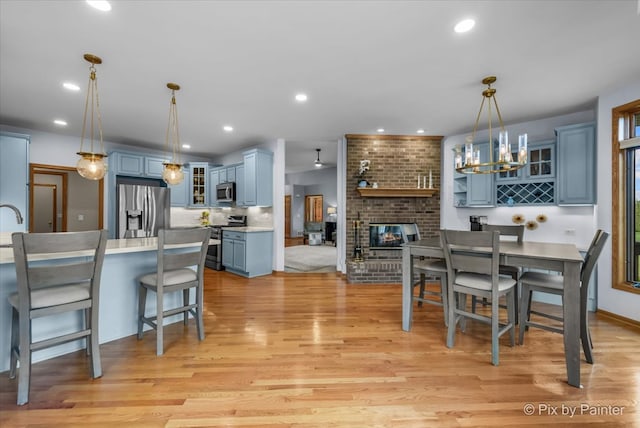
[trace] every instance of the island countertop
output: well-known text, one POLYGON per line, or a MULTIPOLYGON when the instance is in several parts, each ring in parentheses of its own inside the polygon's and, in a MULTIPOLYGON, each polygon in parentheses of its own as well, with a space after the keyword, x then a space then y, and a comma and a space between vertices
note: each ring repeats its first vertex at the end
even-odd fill
MULTIPOLYGON (((105 253, 106 255, 115 254, 119 254, 157 250, 157 237, 149 238, 108 239, 105 253)), ((0 264, 14 263, 12 248, 5 248, 0 248, 0 264)), ((11 232, 4 232, 0 234, 0 245, 4 245, 11 244, 11 232)), ((88 251, 86 252, 70 252, 65 254, 64 257, 74 257, 88 255, 92 252, 88 251)), ((216 239, 210 239, 210 245, 216 245, 221 243, 216 239)), ((176 245, 175 248, 187 247, 191 245, 186 244, 184 245, 176 245)), ((32 259, 39 259, 35 255, 32 259)))
POLYGON ((239 226, 241 227, 234 226, 228 227, 222 226, 221 229, 224 230, 231 230, 239 232, 244 232, 248 233, 255 232, 272 232, 274 229, 270 227, 266 227, 246 226, 239 226))

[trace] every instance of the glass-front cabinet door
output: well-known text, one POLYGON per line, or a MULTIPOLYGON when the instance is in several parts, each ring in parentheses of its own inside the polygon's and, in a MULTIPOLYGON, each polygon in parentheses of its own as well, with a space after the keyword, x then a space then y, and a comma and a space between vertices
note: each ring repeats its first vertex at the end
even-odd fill
POLYGON ((191 185, 190 189, 190 194, 189 205, 193 207, 199 207, 208 206, 208 164, 206 163, 195 162, 189 164, 190 180, 191 185))
POLYGON ((527 176, 530 179, 542 179, 551 178, 555 176, 554 160, 555 156, 554 151, 555 146, 553 142, 533 145, 529 148, 529 155, 528 162, 526 166, 527 176))

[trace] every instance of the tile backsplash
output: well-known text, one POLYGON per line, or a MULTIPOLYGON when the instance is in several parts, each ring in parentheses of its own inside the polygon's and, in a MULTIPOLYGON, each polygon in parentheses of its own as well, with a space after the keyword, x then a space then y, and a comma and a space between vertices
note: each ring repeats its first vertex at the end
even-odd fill
POLYGON ((228 216, 233 214, 238 215, 247 215, 247 225, 258 227, 273 227, 273 211, 272 207, 261 207, 239 208, 234 207, 224 208, 218 208, 188 209, 176 207, 171 207, 171 227, 181 227, 196 226, 200 225, 200 218, 203 211, 209 211, 209 224, 226 224, 228 216))

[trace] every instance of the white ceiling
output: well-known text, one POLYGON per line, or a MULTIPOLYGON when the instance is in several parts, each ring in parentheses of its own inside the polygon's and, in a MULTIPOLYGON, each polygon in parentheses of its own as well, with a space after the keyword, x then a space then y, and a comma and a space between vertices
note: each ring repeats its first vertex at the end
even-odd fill
POLYGON ((113 1, 110 13, 99 12, 82 1, 0 0, 0 124, 80 136, 89 65, 82 56, 90 52, 104 59, 97 72, 105 141, 159 149, 164 147, 170 95, 165 83, 174 81, 183 87, 177 94, 181 141, 191 143, 193 155, 219 156, 281 137, 287 142, 286 159, 288 172, 312 169, 319 147, 321 160, 335 164, 338 139, 348 133, 375 133, 381 126, 390 134, 414 134, 421 127, 427 135, 452 135, 471 131, 478 111, 485 75, 497 75, 497 98, 506 124, 584 110, 595 105, 597 95, 640 78, 640 6, 638 0, 592 1, 272 1, 113 1), (453 33, 455 23, 466 16, 476 19, 476 27, 466 35, 453 33), (74 81, 83 89, 73 94, 61 88, 62 81, 74 81), (309 99, 304 105, 293 101, 296 92, 307 92, 309 99), (56 117, 70 124, 62 130, 51 123, 56 117), (221 130, 226 123, 236 128, 231 134, 221 130))

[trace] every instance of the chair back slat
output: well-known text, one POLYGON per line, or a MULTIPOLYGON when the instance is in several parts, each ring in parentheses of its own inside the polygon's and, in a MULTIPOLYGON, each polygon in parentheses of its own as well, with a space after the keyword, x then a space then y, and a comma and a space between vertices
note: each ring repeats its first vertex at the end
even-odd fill
POLYGON ((100 231, 89 231, 94 233, 62 232, 54 233, 28 233, 23 235, 25 252, 28 254, 52 254, 76 251, 96 250, 100 241, 100 231))
POLYGON ((178 269, 186 267, 196 266, 199 264, 201 255, 200 251, 196 252, 180 253, 170 253, 168 249, 164 254, 163 264, 164 270, 171 270, 178 269))
POLYGON ((491 232, 496 231, 500 233, 500 239, 507 238, 506 240, 514 240, 518 243, 522 243, 525 229, 524 225, 493 225, 487 224, 482 226, 483 231, 489 231, 491 232))
POLYGON ((499 251, 499 233, 486 231, 464 231, 442 230, 441 234, 442 246, 445 251, 445 257, 450 275, 460 271, 483 274, 494 275, 497 279, 498 273, 499 251))
POLYGON ((92 261, 88 262, 75 263, 63 265, 51 266, 31 267, 27 269, 28 280, 30 289, 36 289, 73 283, 89 282, 92 278, 94 273, 95 262, 92 261))

